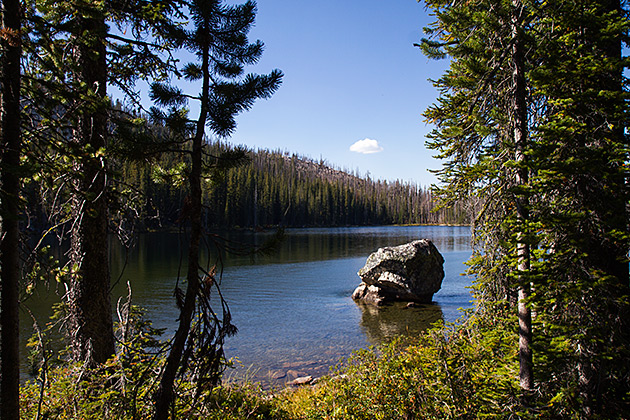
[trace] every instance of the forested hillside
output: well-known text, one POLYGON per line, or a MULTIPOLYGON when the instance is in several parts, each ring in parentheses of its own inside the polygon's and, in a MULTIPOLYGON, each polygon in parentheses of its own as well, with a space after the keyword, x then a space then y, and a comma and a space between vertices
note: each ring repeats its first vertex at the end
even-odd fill
MULTIPOLYGON (((434 211, 434 203, 430 189, 411 183, 378 181, 348 173, 332 167, 324 161, 318 161, 281 151, 248 151, 249 161, 241 166, 228 170, 220 182, 205 182, 203 192, 205 206, 204 219, 205 225, 212 228, 237 227, 255 228, 269 226, 285 226, 289 227, 400 224, 463 224, 468 222, 464 206, 460 204, 451 208, 434 211)), ((168 173, 168 169, 178 164, 173 157, 165 156, 157 164, 127 163, 123 165, 123 178, 142 193, 144 204, 141 214, 142 224, 145 228, 154 229, 172 226, 178 223, 188 192, 184 186, 180 186, 168 173)), ((230 147, 224 144, 213 144, 208 152, 208 156, 216 156, 230 147)))

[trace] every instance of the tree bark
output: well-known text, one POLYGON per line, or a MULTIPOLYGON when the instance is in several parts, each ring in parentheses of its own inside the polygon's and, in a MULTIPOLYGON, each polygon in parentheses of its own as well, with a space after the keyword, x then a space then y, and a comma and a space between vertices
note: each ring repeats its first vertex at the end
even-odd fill
POLYGON ((20 36, 21 24, 20 2, 16 0, 2 0, 2 45, 1 70, 0 131, 2 151, 1 172, 0 219, 0 342, 0 419, 19 419, 19 297, 19 281, 20 277, 19 258, 19 211, 20 177, 19 173, 21 141, 20 122, 20 78, 21 40, 20 36))
POLYGON ((106 146, 107 118, 106 95, 107 71, 105 38, 107 30, 102 14, 90 9, 91 16, 80 18, 79 35, 74 39, 76 43, 75 58, 79 68, 77 78, 88 88, 83 94, 75 137, 75 143, 78 155, 76 171, 79 177, 75 184, 73 213, 74 221, 71 237, 71 248, 70 259, 74 270, 68 295, 73 358, 77 361, 101 364, 115 353, 112 318, 109 265, 106 158, 98 151, 106 146))
MULTIPOLYGON (((531 311, 527 303, 530 293, 530 284, 525 275, 530 269, 530 248, 524 233, 524 225, 529 217, 529 201, 526 194, 521 191, 517 194, 517 216, 522 228, 518 234, 517 241, 517 251, 519 278, 518 285, 519 352, 519 359, 520 367, 519 376, 520 386, 523 391, 529 392, 534 388, 532 345, 532 324, 531 311)), ((523 51, 520 25, 522 10, 521 0, 514 0, 511 25, 513 40, 512 54, 514 103, 514 126, 515 160, 517 164, 516 181, 517 187, 528 186, 528 170, 525 166, 525 150, 527 146, 527 107, 523 51)))
MULTIPOLYGON (((606 410, 603 394, 610 393, 613 363, 602 358, 606 346, 617 345, 630 341, 630 309, 626 300, 618 298, 630 296, 630 276, 627 257, 628 249, 628 241, 613 240, 609 237, 602 237, 597 233, 588 232, 592 236, 587 245, 589 252, 589 265, 614 278, 589 298, 594 311, 610 314, 599 328, 603 333, 601 343, 590 338, 577 340, 578 353, 577 370, 579 389, 584 414, 589 417, 606 410)), ((597 182, 590 181, 581 186, 582 198, 604 225, 600 227, 608 236, 612 232, 628 232, 630 216, 628 203, 630 198, 630 181, 627 177, 627 173, 618 167, 624 163, 608 161, 604 170, 597 173, 597 182)), ((624 108, 623 99, 607 100, 600 111, 589 123, 592 132, 597 132, 601 126, 610 128, 610 134, 595 138, 593 155, 598 154, 597 149, 609 149, 611 144, 624 144, 627 149, 630 145, 624 132, 626 127, 618 110, 624 108)), ((616 93, 618 98, 624 91, 622 66, 597 74, 587 84, 588 88, 616 93)), ((602 60, 622 60, 622 46, 621 37, 595 38, 602 60)), ((620 16, 624 15, 620 0, 601 0, 602 14, 616 13, 620 16)), ((627 164, 628 153, 624 162, 627 164)))
POLYGON ((205 126, 208 114, 208 103, 210 80, 210 76, 208 72, 209 62, 209 50, 207 46, 202 52, 202 67, 204 74, 202 87, 200 115, 197 121, 195 136, 193 140, 191 159, 191 168, 188 176, 190 189, 189 213, 190 217, 190 238, 188 255, 187 286, 184 301, 180 310, 179 324, 172 344, 155 398, 155 405, 154 420, 167 420, 168 412, 174 400, 173 388, 176 374, 180 364, 192 322, 197 296, 200 290, 199 269, 199 249, 202 233, 202 195, 201 184, 202 162, 202 151, 205 132, 205 126))

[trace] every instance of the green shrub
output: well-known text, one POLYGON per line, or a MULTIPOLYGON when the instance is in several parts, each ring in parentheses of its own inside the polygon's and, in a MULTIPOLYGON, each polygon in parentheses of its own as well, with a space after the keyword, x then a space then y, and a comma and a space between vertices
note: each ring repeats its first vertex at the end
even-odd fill
POLYGON ((517 338, 514 332, 506 329, 500 324, 485 323, 482 319, 472 316, 463 324, 456 326, 441 326, 423 333, 411 344, 392 343, 380 349, 380 354, 370 350, 359 351, 331 378, 310 389, 301 389, 293 393, 285 394, 285 400, 279 402, 292 418, 303 419, 459 419, 509 416, 517 408, 519 389, 516 381, 518 365, 515 352, 517 338))

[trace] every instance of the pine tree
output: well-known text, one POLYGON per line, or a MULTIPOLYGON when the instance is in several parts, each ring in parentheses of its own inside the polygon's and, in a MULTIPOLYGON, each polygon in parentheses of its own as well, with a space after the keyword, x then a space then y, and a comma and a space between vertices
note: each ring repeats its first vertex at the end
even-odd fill
POLYGON ((20 270, 19 240, 20 195, 20 165, 22 141, 20 124, 21 118, 20 94, 22 42, 22 14, 19 0, 2 0, 2 33, 0 37, 2 52, 0 58, 0 142, 2 153, 0 164, 0 294, 0 418, 19 419, 19 315, 18 311, 20 270))
MULTIPOLYGON (((29 3, 28 14, 30 44, 25 91, 28 105, 28 130, 32 147, 29 154, 33 159, 32 165, 40 170, 38 176, 47 181, 40 184, 53 190, 55 208, 50 212, 59 218, 49 222, 64 229, 69 218, 71 247, 66 298, 69 319, 68 326, 74 360, 91 363, 104 363, 115 351, 112 325, 108 246, 109 205, 112 200, 110 178, 111 141, 114 128, 121 135, 120 109, 116 110, 107 95, 107 87, 111 82, 133 99, 137 96, 133 85, 138 78, 153 76, 169 68, 168 62, 159 56, 164 49, 158 43, 163 31, 170 31, 170 17, 177 3, 169 0, 154 2, 140 0, 129 2, 83 1, 56 2, 47 0, 29 3), (128 28, 134 38, 130 39, 110 33, 109 25, 128 28), (155 42, 145 42, 142 36, 151 36, 155 42)), ((122 119, 133 120, 129 115, 122 115, 122 119)))
MULTIPOLYGON (((236 6, 225 5, 219 0, 191 0, 187 4, 193 25, 192 30, 182 33, 181 44, 199 58, 199 62, 186 65, 182 72, 188 80, 201 82, 201 88, 197 97, 186 96, 180 89, 163 84, 153 84, 151 97, 161 106, 183 105, 187 99, 197 99, 201 105, 199 115, 189 128, 193 135, 189 151, 189 167, 185 170, 190 191, 186 206, 186 216, 190 224, 186 293, 176 290, 180 309, 179 324, 174 336, 156 394, 154 419, 166 419, 175 397, 174 384, 176 374, 191 369, 199 391, 218 382, 223 368, 223 339, 236 332, 226 305, 222 300, 223 317, 219 319, 210 305, 210 291, 216 282, 213 269, 200 270, 200 244, 202 237, 202 180, 206 178, 221 179, 226 170, 243 162, 244 150, 227 151, 212 159, 210 165, 204 167, 204 149, 207 145, 206 126, 217 136, 227 136, 235 129, 235 115, 249 109, 256 99, 269 97, 279 86, 283 75, 277 70, 268 75, 243 75, 245 65, 254 63, 261 57, 262 42, 248 43, 247 35, 255 17, 256 5, 252 1, 236 6), (193 321, 196 310, 199 320, 193 327, 193 321)), ((161 119, 164 114, 155 109, 154 118, 161 119)))
MULTIPOLYGON (((441 93, 438 102, 425 111, 425 118, 437 127, 430 133, 428 146, 439 151, 438 157, 447 160, 438 175, 444 183, 442 187, 433 190, 446 206, 456 206, 461 197, 484 201, 481 210, 473 219, 473 238, 477 247, 478 278, 481 283, 487 279, 491 284, 480 298, 489 302, 515 301, 514 285, 506 271, 484 270, 485 264, 507 258, 515 247, 510 225, 523 225, 516 220, 516 199, 519 188, 515 189, 517 174, 515 162, 514 115, 514 81, 512 63, 513 44, 511 3, 490 1, 474 2, 459 2, 429 1, 428 6, 435 10, 437 21, 429 28, 424 29, 433 37, 422 41, 420 46, 425 54, 436 59, 451 57, 451 67, 435 83, 441 93)), ((516 272, 512 265, 507 271, 516 272)))
POLYGON ((78 155, 73 170, 77 174, 82 174, 74 180, 72 204, 75 227, 71 233, 71 244, 70 261, 72 268, 71 282, 67 297, 70 320, 71 341, 74 360, 92 363, 103 363, 115 353, 111 304, 108 241, 108 211, 107 160, 103 153, 107 143, 107 113, 109 105, 107 97, 107 72, 106 41, 107 28, 103 9, 97 6, 76 4, 76 19, 72 23, 76 28, 70 40, 73 51, 73 59, 77 65, 72 74, 79 98, 72 106, 79 110, 72 136, 73 148, 87 152, 78 155))
POLYGON ((517 167, 515 177, 516 187, 522 189, 516 194, 516 215, 517 219, 516 230, 516 246, 518 277, 517 281, 519 332, 519 377, 520 385, 524 392, 529 393, 533 391, 534 387, 532 343, 532 318, 529 300, 531 292, 530 281, 527 275, 531 268, 531 252, 530 245, 526 239, 527 231, 526 226, 529 221, 529 200, 526 191, 529 185, 529 169, 527 165, 526 156, 528 148, 528 116, 526 92, 525 63, 525 49, 523 21, 525 10, 520 0, 513 0, 512 4, 510 25, 512 47, 510 52, 512 73, 513 111, 513 137, 515 150, 514 157, 514 162, 517 167))
POLYGON ((431 143, 448 160, 440 174, 446 185, 441 194, 452 200, 463 194, 483 200, 473 233, 480 248, 472 262, 478 278, 477 297, 483 310, 492 316, 511 319, 518 306, 521 340, 521 388, 537 390, 537 401, 525 400, 526 406, 538 403, 537 409, 551 417, 625 417, 628 412, 628 388, 621 383, 630 375, 628 352, 628 226, 628 106, 621 43, 627 36, 628 22, 619 2, 592 2, 587 5, 576 2, 429 2, 438 20, 430 30, 435 37, 422 43, 425 51, 434 58, 452 57, 451 68, 435 84, 442 90, 438 102, 425 115, 436 124, 431 143), (535 349, 533 361, 528 352, 535 349), (527 339, 533 330, 533 341, 527 339))
POLYGON ((534 302, 538 313, 535 327, 543 333, 536 348, 545 348, 548 356, 541 365, 546 378, 559 378, 558 383, 551 381, 540 382, 550 392, 576 396, 573 400, 581 417, 626 417, 630 411, 627 387, 622 381, 630 375, 629 332, 630 296, 627 252, 629 248, 628 207, 630 200, 628 178, 628 121, 627 80, 623 74, 622 40, 626 40, 629 26, 626 13, 616 1, 600 1, 585 5, 572 2, 555 2, 546 5, 537 21, 538 29, 556 36, 537 39, 535 60, 539 65, 530 74, 534 102, 540 104, 538 121, 535 127, 537 147, 530 156, 537 175, 533 180, 539 198, 533 204, 532 212, 539 221, 540 248, 537 254, 541 280, 535 283, 534 302), (560 341, 567 347, 557 348, 560 341))

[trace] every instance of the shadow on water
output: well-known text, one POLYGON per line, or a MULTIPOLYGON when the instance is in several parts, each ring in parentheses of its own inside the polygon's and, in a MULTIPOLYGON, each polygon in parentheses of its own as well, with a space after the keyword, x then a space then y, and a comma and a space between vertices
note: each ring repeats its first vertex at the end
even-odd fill
MULTIPOLYGON (((463 226, 375 226, 371 227, 311 228, 287 229, 284 242, 276 254, 271 256, 256 256, 254 262, 258 264, 273 263, 277 261, 289 262, 314 261, 367 256, 381 247, 398 245, 422 238, 430 239, 442 253, 449 252, 470 251, 470 228, 463 226)), ((261 244, 272 232, 259 233, 233 232, 230 237, 246 243, 261 244)), ((248 263, 248 261, 241 259, 233 259, 227 263, 248 263)))

